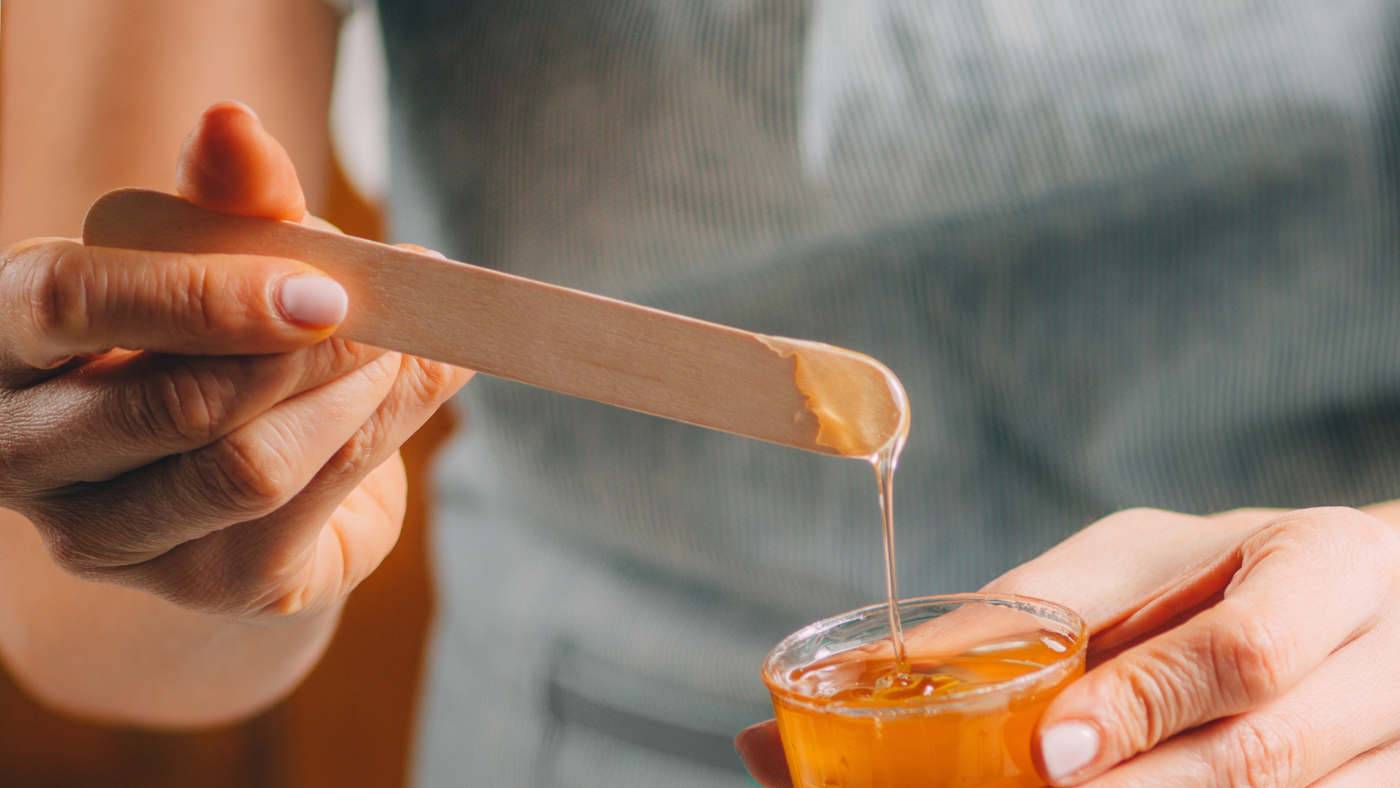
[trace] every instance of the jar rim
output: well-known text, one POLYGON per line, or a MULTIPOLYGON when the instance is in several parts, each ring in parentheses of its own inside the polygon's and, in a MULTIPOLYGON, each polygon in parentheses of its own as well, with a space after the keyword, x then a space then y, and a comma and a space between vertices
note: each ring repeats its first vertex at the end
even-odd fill
MULTIPOLYGON (((1033 687, 1057 683, 1068 672, 1084 661, 1088 637, 1088 626, 1076 612, 1055 602, 1028 596, 1009 594, 965 593, 910 598, 898 601, 901 610, 945 605, 986 604, 1014 608, 1064 627, 1073 640, 1061 658, 1020 676, 989 684, 982 684, 923 699, 911 699, 899 705, 882 704, 838 703, 797 693, 779 674, 778 662, 797 647, 837 627, 876 616, 887 617, 889 605, 885 603, 870 605, 814 622, 787 636, 770 651, 763 663, 762 678, 774 701, 827 714, 868 717, 894 717, 962 711, 968 706, 988 699, 1020 694, 1033 687)), ((849 649, 841 649, 812 659, 808 664, 849 649)), ((853 643, 851 649, 865 644, 853 643)))

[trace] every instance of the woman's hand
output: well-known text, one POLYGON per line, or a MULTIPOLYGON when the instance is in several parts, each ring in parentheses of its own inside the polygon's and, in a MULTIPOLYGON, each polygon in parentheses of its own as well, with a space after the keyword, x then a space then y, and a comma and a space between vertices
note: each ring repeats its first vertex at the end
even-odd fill
MULTIPOLYGON (((145 590, 193 610, 241 620, 272 620, 331 611, 374 568, 396 541, 404 507, 404 479, 396 448, 471 375, 465 370, 329 338, 347 310, 345 293, 334 281, 293 260, 233 255, 178 255, 95 248, 60 239, 40 239, 13 245, 0 256, 0 504, 26 515, 37 528, 54 563, 76 576, 145 590)), ((230 102, 209 108, 180 154, 179 191, 191 201, 213 209, 294 221, 304 220, 305 202, 291 162, 248 109, 230 102)))
MULTIPOLYGON (((1400 552, 1400 538, 1390 526, 1363 512, 1347 509, 1312 509, 1286 513, 1248 510, 1203 519, 1153 510, 1129 510, 1104 519, 1035 560, 994 581, 984 590, 1045 598, 1078 610, 1091 625, 1090 671, 1053 702, 1038 725, 1037 744, 1046 777, 1056 786, 1087 785, 1097 788, 1229 787, 1246 786, 1341 788, 1390 785, 1400 767, 1400 552)), ((775 729, 769 722, 741 733, 737 746, 756 777, 766 786, 789 786, 775 729)))

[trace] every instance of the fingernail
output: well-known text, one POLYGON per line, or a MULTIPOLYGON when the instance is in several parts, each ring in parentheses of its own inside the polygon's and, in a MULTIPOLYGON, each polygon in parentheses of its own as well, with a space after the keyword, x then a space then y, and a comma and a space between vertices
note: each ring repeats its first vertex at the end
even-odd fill
POLYGON ((299 275, 285 280, 280 288, 279 301, 284 315, 290 322, 319 327, 338 325, 345 318, 348 308, 348 297, 344 289, 334 280, 324 276, 312 275, 299 275))
POLYGON ((1042 760, 1048 777, 1053 780, 1064 779, 1084 768, 1096 757, 1100 744, 1099 734, 1093 726, 1077 722, 1064 722, 1051 727, 1041 737, 1042 760))
POLYGON ((245 103, 237 100, 229 99, 219 103, 221 104, 237 106, 238 107, 245 111, 261 124, 260 118, 254 109, 245 103))

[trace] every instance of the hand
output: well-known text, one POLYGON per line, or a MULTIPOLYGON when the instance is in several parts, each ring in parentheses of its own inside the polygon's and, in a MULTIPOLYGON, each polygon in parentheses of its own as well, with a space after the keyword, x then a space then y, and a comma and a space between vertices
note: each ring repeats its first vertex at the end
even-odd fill
MULTIPOLYGON (((1394 668, 1400 641, 1400 536, 1369 514, 1347 509, 1313 509, 1286 513, 1252 510, 1200 518, 1150 510, 1129 510, 1104 519, 1039 558, 996 580, 984 590, 1049 598, 1079 611, 1091 626, 1090 671, 1052 703, 1038 726, 1037 744, 1051 784, 1122 788, 1245 786, 1345 788, 1390 784, 1400 763, 1400 685, 1394 668)), ((790 785, 771 721, 742 733, 737 745, 759 782, 771 787, 790 785)))
MULTIPOLYGON (((270 620, 328 612, 375 567, 397 539, 404 507, 404 479, 396 448, 472 374, 464 370, 329 338, 347 310, 344 290, 312 268, 291 260, 233 255, 180 255, 93 248, 62 239, 37 239, 0 252, 0 503, 27 516, 36 525, 55 564, 80 577, 141 589, 197 611, 244 620, 270 620)), ((178 185, 185 198, 212 209, 296 221, 305 220, 305 201, 289 158, 246 108, 229 102, 209 109, 181 152, 178 185)))

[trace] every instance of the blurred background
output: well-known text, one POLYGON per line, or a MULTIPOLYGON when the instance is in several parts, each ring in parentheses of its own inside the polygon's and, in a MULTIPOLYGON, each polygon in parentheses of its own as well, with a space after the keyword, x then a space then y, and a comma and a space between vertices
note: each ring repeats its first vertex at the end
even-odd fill
MULTIPOLYGON (((0 671, 0 786, 142 788, 201 786, 207 788, 302 788, 371 786, 389 788, 406 784, 420 671, 432 601, 423 535, 429 519, 423 482, 425 468, 442 439, 454 428, 449 411, 440 411, 402 450, 411 482, 408 513, 399 544, 375 573, 350 598, 339 630, 324 659, 298 690, 277 706, 240 726, 204 732, 174 733, 93 726, 55 715, 34 704, 0 671)), ((384 222, 377 206, 385 182, 383 72, 373 9, 361 9, 348 18, 342 33, 336 91, 332 110, 336 151, 325 218, 351 234, 380 240, 384 222)), ((4 4, 0 1, 0 47, 4 47, 4 4)))

